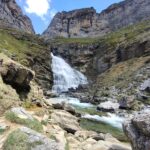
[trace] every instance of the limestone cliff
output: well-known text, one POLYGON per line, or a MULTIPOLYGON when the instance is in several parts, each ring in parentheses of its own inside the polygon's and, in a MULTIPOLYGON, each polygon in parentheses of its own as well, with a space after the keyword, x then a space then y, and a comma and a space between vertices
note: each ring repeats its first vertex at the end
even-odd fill
POLYGON ((34 31, 31 21, 28 17, 24 15, 22 11, 15 1, 16 0, 0 0, 0 26, 8 27, 18 29, 22 31, 24 31, 30 33, 34 33, 34 31))
POLYGON ((62 37, 93 37, 102 36, 109 32, 113 31, 126 26, 137 23, 137 22, 150 19, 150 11, 149 6, 150 8, 150 4, 149 0, 125 0, 125 1, 115 4, 112 5, 105 10, 100 13, 96 13, 96 10, 93 8, 87 8, 75 10, 67 12, 60 12, 56 14, 51 23, 47 29, 43 34, 43 36, 47 37, 47 38, 62 37))

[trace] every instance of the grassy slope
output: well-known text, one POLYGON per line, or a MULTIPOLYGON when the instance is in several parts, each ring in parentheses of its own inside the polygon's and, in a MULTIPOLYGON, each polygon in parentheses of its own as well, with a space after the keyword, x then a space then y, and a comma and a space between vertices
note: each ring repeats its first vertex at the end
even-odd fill
POLYGON ((22 32, 12 29, 0 29, 0 52, 1 52, 5 54, 9 57, 25 66, 29 67, 30 68, 36 72, 36 78, 35 78, 39 85, 42 85, 42 87, 47 88, 51 88, 52 80, 52 76, 50 68, 50 51, 48 48, 48 46, 41 37, 34 35, 22 32))
POLYGON ((12 29, 0 29, 0 52, 2 52, 6 54, 11 57, 12 57, 19 62, 24 65, 28 65, 26 59, 28 59, 31 55, 33 59, 34 55, 35 56, 37 57, 41 55, 42 51, 42 50, 46 48, 44 45, 41 45, 40 40, 39 38, 30 34, 29 34, 22 32, 17 31, 12 29))

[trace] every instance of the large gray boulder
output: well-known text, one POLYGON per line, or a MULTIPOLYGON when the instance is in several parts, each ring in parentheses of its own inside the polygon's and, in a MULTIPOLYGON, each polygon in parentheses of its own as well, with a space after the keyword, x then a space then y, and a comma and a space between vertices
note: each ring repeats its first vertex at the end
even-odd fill
POLYGON ((60 127, 67 131, 69 133, 70 133, 74 134, 75 132, 80 130, 81 129, 79 125, 78 118, 72 115, 66 111, 62 110, 54 110, 54 111, 51 115, 51 119, 52 123, 56 123, 56 124, 60 125, 60 127))
POLYGON ((97 106, 97 110, 99 110, 105 112, 113 112, 118 109, 119 109, 119 103, 108 101, 101 103, 97 106))
POLYGON ((133 150, 150 150, 150 111, 148 111, 142 112, 144 111, 140 112, 140 113, 135 115, 132 119, 126 120, 123 125, 123 128, 125 133, 129 139, 132 145, 133 150))

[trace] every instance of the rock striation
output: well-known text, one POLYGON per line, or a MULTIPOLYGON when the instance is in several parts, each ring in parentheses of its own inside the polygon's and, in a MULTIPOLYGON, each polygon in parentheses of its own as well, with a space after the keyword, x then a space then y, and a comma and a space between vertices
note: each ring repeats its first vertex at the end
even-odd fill
POLYGON ((123 126, 125 133, 129 139, 131 141, 133 150, 149 150, 150 148, 150 119, 149 115, 150 117, 150 112, 142 112, 134 116, 131 120, 127 120, 124 124, 123 126))
POLYGON ((97 13, 95 9, 93 7, 89 8, 79 9, 67 12, 64 11, 60 13, 60 12, 56 14, 49 26, 45 31, 42 35, 47 38, 64 37, 93 37, 102 36, 109 32, 114 31, 123 27, 134 24, 141 21, 150 19, 150 11, 149 6, 150 8, 150 4, 149 0, 125 0, 125 1, 115 4, 112 5, 100 13, 97 13))
POLYGON ((0 25, 3 27, 8 27, 18 29, 22 31, 24 31, 30 33, 34 33, 34 30, 30 19, 25 15, 23 13, 21 9, 17 4, 15 1, 16 0, 0 0, 0 25))

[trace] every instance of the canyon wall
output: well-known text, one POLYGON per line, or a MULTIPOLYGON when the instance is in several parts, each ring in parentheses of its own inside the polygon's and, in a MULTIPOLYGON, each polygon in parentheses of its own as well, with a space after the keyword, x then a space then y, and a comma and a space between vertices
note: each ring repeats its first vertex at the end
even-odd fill
POLYGON ((141 21, 150 19, 150 4, 149 0, 125 0, 125 1, 115 4, 112 5, 100 13, 96 13, 96 10, 93 8, 87 8, 75 10, 67 12, 64 11, 60 13, 60 12, 56 14, 52 21, 46 30, 44 31, 43 36, 47 38, 64 37, 95 37, 102 36, 112 31, 114 31, 123 27, 134 24, 141 21))

